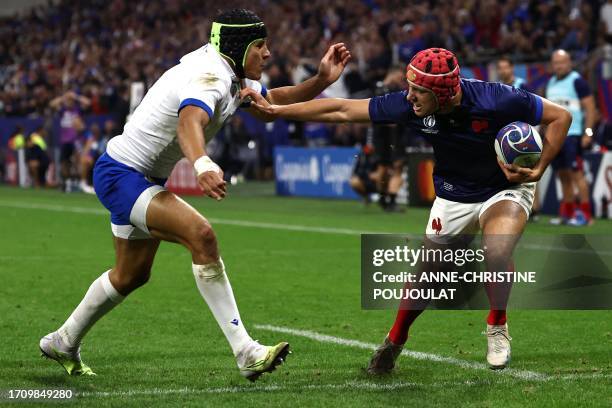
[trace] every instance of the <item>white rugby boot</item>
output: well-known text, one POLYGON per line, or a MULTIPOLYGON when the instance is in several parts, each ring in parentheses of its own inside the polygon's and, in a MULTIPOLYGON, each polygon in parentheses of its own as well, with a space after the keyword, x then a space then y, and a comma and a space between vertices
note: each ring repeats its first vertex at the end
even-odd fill
POLYGON ((92 370, 92 369, 82 362, 80 356, 80 346, 74 347, 69 347, 66 345, 57 331, 55 331, 41 338, 39 345, 43 357, 57 361, 67 372, 69 375, 78 376, 85 375, 89 376, 96 375, 92 370))
POLYGON ((95 195, 96 194, 94 188, 86 183, 85 181, 81 181, 79 185, 80 188, 83 193, 95 195))
POLYGON ((264 373, 274 371, 278 365, 282 364, 289 353, 291 353, 288 342, 282 342, 274 346, 265 346, 260 344, 256 341, 252 341, 244 346, 240 352, 236 355, 237 364, 240 370, 240 374, 252 382, 256 380, 264 373))
POLYGON ((510 342, 511 338, 509 335, 507 324, 501 325, 491 325, 487 324, 486 334, 488 343, 487 354, 487 361, 491 369, 504 369, 510 361, 511 357, 511 347, 510 342))

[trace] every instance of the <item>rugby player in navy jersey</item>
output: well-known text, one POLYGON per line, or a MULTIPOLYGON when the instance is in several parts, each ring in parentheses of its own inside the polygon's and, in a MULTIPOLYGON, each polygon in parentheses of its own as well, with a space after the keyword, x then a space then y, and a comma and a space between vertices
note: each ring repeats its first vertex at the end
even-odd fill
MULTIPOLYGON (((525 226, 533 202, 535 183, 563 145, 572 117, 566 109, 534 94, 502 84, 461 78, 459 65, 453 53, 442 48, 431 48, 417 53, 407 67, 408 90, 360 100, 336 99, 321 99, 283 106, 269 105, 257 92, 243 91, 254 100, 253 106, 272 120, 278 117, 300 121, 399 123, 410 127, 429 141, 433 147, 436 163, 433 175, 436 196, 426 230, 426 244, 447 245, 453 237, 482 230, 484 245, 494 236, 510 238, 498 240, 487 248, 485 260, 489 271, 509 271, 513 249, 525 226), (514 121, 548 125, 548 129, 541 158, 534 168, 523 168, 498 162, 494 149, 494 138, 502 127, 514 121)), ((510 340, 506 318, 506 307, 510 289, 509 285, 485 284, 491 308, 487 320, 488 351, 487 360, 491 368, 504 368, 510 360, 510 340)), ((404 299, 391 330, 370 361, 368 370, 372 375, 391 372, 408 336, 409 327, 426 306, 404 299)))

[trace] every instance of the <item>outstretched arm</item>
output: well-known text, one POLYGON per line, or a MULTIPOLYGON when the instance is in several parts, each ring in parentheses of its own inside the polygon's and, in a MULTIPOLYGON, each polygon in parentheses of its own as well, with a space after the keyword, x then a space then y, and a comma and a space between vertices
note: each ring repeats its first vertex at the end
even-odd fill
POLYGON ((310 100, 317 96, 324 90, 339 78, 350 58, 350 53, 344 43, 338 43, 331 46, 321 60, 317 74, 311 78, 298 85, 275 88, 268 91, 266 98, 272 104, 284 105, 299 102, 310 100))
POLYGON ((249 89, 242 89, 242 97, 250 96, 252 101, 250 108, 260 113, 260 117, 265 116, 266 120, 270 121, 280 118, 299 121, 328 122, 334 123, 355 122, 370 122, 369 109, 369 103, 370 99, 351 99, 329 98, 317 99, 305 102, 286 105, 270 105, 263 97, 253 90, 249 89))

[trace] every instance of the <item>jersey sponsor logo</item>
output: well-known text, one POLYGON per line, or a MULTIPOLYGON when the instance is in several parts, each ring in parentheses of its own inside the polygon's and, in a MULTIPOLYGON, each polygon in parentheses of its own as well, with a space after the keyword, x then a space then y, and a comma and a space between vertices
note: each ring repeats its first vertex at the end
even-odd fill
POLYGON ((423 124, 427 127, 420 130, 425 133, 436 134, 438 133, 438 130, 433 128, 436 124, 436 120, 434 115, 429 115, 424 118, 423 119, 423 124))
POLYGON ((479 133, 488 128, 489 124, 487 120, 477 119, 476 119, 472 121, 472 130, 477 133, 479 133))
POLYGON ((432 224, 431 226, 434 231, 435 231, 436 235, 439 235, 442 229, 442 226, 441 219, 438 217, 432 219, 432 224))
POLYGON ((445 181, 444 183, 443 181, 443 189, 447 190, 448 191, 452 191, 454 190, 454 186, 451 184, 445 181))

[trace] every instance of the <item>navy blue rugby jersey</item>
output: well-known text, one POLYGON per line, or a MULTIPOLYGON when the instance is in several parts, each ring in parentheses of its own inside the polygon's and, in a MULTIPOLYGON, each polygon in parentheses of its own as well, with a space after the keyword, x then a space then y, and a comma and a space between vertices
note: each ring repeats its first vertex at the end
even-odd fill
POLYGON ((536 125, 541 121, 543 107, 541 98, 524 90, 497 83, 492 83, 469 79, 461 79, 462 98, 461 103, 449 114, 435 114, 420 118, 414 113, 412 104, 406 99, 408 91, 395 92, 371 98, 369 105, 370 120, 375 123, 397 123, 405 125, 425 137, 434 148, 435 164, 433 176, 436 196, 456 202, 472 203, 485 201, 496 193, 513 185, 508 181, 498 165, 494 145, 495 137, 501 128, 514 121, 521 121, 536 125))

